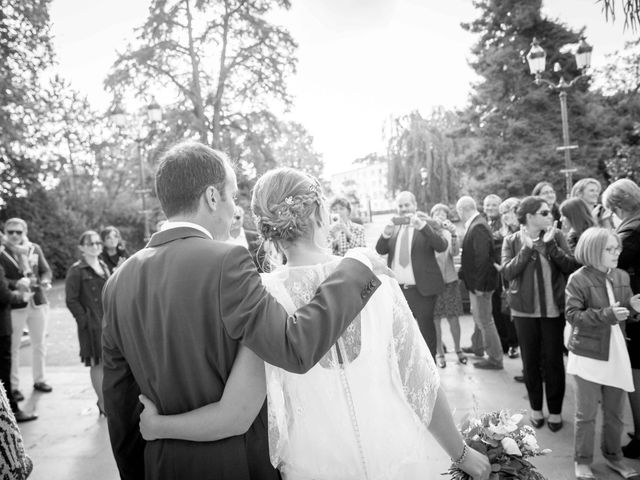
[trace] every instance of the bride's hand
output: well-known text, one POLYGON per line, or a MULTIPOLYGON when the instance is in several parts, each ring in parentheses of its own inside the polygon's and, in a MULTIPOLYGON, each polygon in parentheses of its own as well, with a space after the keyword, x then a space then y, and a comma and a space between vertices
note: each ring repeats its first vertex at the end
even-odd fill
POLYGON ((488 480, 491 473, 491 465, 486 455, 485 455, 470 447, 468 447, 469 449, 464 461, 460 464, 460 468, 473 478, 473 480, 488 480))
POLYGON ((153 402, 143 395, 139 395, 139 399, 144 408, 140 416, 140 420, 139 425, 142 436, 146 441, 155 440, 161 438, 158 433, 158 425, 160 418, 157 408, 153 402))

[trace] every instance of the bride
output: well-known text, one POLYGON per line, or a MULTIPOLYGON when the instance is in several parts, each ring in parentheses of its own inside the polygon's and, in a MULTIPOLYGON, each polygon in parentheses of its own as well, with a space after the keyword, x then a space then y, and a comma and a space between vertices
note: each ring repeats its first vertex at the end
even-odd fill
MULTIPOLYGON (((424 479, 433 474, 428 458, 428 433, 432 435, 452 460, 475 479, 489 479, 490 465, 485 456, 467 446, 456 428, 432 358, 395 279, 380 275, 381 285, 360 314, 326 355, 304 375, 291 373, 267 364, 245 347, 240 350, 220 401, 183 414, 160 416, 154 404, 142 395, 141 431, 145 439, 171 438, 195 441, 211 441, 242 433, 237 426, 246 429, 255 418, 267 393, 269 420, 269 446, 271 461, 286 480, 335 479, 424 479)), ((261 235, 286 257, 288 263, 263 276, 263 282, 271 294, 290 312, 309 301, 320 284, 336 267, 340 259, 331 255, 326 247, 328 215, 317 180, 296 170, 281 168, 269 172, 259 179, 253 193, 252 208, 261 235)))

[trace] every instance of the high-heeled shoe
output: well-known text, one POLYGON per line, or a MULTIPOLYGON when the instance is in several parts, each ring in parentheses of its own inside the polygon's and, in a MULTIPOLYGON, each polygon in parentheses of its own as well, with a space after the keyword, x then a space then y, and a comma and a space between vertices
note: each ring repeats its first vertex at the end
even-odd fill
POLYGON ((436 365, 440 368, 444 368, 446 367, 446 363, 445 356, 442 354, 437 354, 436 357, 436 365))
POLYGON ((458 362, 463 365, 466 365, 468 361, 468 359, 466 355, 461 350, 457 350, 456 353, 458 358, 458 362))
POLYGON ((100 406, 99 402, 96 403, 96 404, 99 411, 99 417, 101 416, 105 416, 106 418, 106 414, 105 412, 100 406))

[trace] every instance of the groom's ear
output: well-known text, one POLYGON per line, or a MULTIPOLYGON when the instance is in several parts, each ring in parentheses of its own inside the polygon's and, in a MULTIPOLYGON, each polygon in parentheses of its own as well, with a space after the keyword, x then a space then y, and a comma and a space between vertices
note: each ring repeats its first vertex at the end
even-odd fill
POLYGON ((218 190, 215 186, 209 186, 205 191, 204 195, 204 199, 206 203, 211 210, 215 211, 220 200, 220 194, 218 190))

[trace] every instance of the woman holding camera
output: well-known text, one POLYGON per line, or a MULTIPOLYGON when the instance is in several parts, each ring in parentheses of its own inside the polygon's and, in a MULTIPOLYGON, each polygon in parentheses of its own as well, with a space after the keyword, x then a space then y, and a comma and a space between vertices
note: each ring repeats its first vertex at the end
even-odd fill
POLYGON ((329 232, 329 239, 332 249, 334 255, 343 256, 347 250, 357 247, 364 247, 366 246, 363 226, 355 223, 350 219, 351 211, 351 204, 345 197, 337 197, 331 201, 330 207, 331 215, 331 224, 329 232))
POLYGON ((448 246, 444 252, 436 252, 435 255, 445 283, 444 290, 437 298, 434 313, 434 318, 436 333, 436 365, 440 368, 446 368, 445 352, 442 340, 441 319, 446 316, 450 328, 459 364, 467 364, 467 356, 461 351, 460 342, 461 328, 460 330, 459 316, 463 314, 462 300, 460 292, 457 272, 455 268, 453 257, 459 254, 460 250, 455 225, 448 219, 450 208, 443 204, 436 204, 432 208, 430 213, 432 217, 442 222, 443 228, 441 233, 447 242, 448 246))

